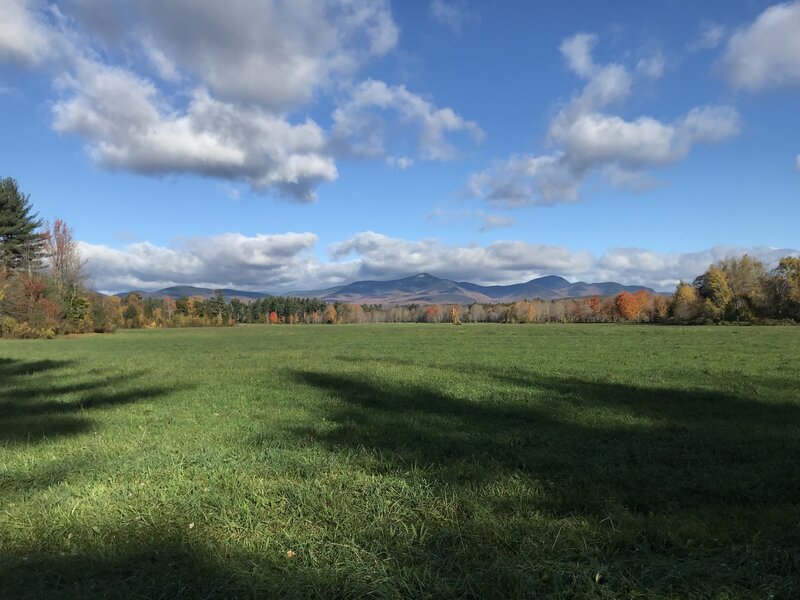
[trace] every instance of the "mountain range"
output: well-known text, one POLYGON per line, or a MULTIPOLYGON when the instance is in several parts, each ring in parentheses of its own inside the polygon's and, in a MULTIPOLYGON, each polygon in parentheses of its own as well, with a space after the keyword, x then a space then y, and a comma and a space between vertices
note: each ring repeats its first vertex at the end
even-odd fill
MULTIPOLYGON (((484 303, 498 303, 537 298, 547 300, 593 296, 612 296, 622 291, 633 292, 644 290, 655 294, 650 288, 638 286, 627 286, 614 282, 591 283, 581 282, 571 283, 562 277, 550 275, 519 284, 484 286, 468 282, 460 282, 439 278, 426 273, 420 273, 409 277, 386 281, 361 281, 320 290, 299 290, 278 294, 283 296, 313 297, 330 302, 337 301, 358 304, 434 304, 447 303, 470 304, 475 302, 484 303)), ((144 297, 158 298, 190 296, 208 298, 214 295, 215 289, 187 286, 173 286, 153 292, 138 292, 144 297)), ((224 297, 229 301, 234 298, 247 302, 277 294, 223 289, 224 297)), ((123 297, 131 292, 116 294, 123 297)))

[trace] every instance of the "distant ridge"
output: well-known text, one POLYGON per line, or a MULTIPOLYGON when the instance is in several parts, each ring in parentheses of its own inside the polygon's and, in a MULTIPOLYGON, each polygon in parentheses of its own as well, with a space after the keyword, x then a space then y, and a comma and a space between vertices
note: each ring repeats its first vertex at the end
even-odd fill
MULTIPOLYGON (((612 296, 622 291, 633 292, 644 290, 655 294, 653 289, 640 286, 627 286, 614 282, 589 283, 583 282, 570 283, 564 278, 552 275, 534 279, 520 284, 484 286, 468 282, 457 282, 436 277, 427 273, 421 273, 408 277, 386 281, 359 281, 344 285, 320 290, 290 291, 279 295, 322 299, 331 303, 336 301, 358 304, 429 304, 452 303, 464 304, 481 303, 502 303, 535 298, 546 300, 592 296, 612 296)), ((215 294, 215 289, 190 286, 173 286, 153 292, 138 292, 144 297, 155 298, 191 296, 209 298, 215 294)), ((222 289, 226 301, 236 298, 247 302, 274 295, 266 292, 252 292, 229 289, 222 289)), ((131 292, 116 294, 123 297, 131 292)))
MULTIPOLYGON (((206 288, 191 286, 173 286, 150 292, 137 290, 119 293, 114 295, 124 297, 131 293, 138 293, 144 298, 155 298, 162 299, 168 297, 175 299, 183 297, 199 297, 206 299, 213 297, 216 292, 216 288, 206 288)), ((274 295, 266 292, 254 292, 230 289, 225 288, 221 290, 227 302, 235 298, 240 300, 249 302, 258 299, 274 295)))
MULTIPOLYGON (((421 273, 409 277, 387 281, 361 281, 327 290, 322 294, 312 296, 328 301, 338 301, 354 303, 397 304, 428 304, 449 303, 470 304, 475 302, 484 303, 499 303, 538 298, 545 300, 591 296, 608 296, 617 294, 622 291, 633 292, 644 290, 655 293, 652 289, 639 286, 627 286, 614 282, 590 283, 583 282, 569 283, 566 279, 556 276, 545 276, 521 284, 484 286, 468 282, 457 282, 436 277, 427 273, 421 273)), ((298 292, 293 295, 311 295, 298 292)))

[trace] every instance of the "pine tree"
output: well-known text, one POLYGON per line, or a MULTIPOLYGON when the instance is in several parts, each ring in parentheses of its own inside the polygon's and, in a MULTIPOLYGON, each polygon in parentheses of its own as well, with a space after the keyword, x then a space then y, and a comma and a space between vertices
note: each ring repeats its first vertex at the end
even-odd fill
POLYGON ((12 270, 21 269, 26 269, 30 272, 38 267, 42 252, 43 236, 36 231, 43 223, 32 210, 29 200, 29 196, 23 195, 20 191, 16 180, 9 178, 0 179, 0 272, 7 273, 12 270))

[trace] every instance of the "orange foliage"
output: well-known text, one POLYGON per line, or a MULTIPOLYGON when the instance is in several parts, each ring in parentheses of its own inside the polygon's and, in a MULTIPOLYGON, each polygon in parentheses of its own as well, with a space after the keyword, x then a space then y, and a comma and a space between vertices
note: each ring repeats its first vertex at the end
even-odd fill
POLYGON ((270 324, 277 324, 278 322, 278 317, 277 312, 273 311, 269 313, 269 315, 268 320, 270 324))
POLYGON ((642 314, 650 301, 650 294, 644 290, 640 290, 635 293, 623 292, 619 293, 615 298, 615 307, 622 318, 631 321, 637 321, 641 318, 642 314))

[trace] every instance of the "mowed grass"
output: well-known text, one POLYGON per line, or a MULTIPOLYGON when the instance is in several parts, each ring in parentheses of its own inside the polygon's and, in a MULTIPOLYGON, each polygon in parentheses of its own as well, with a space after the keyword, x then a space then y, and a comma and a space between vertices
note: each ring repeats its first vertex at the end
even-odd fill
POLYGON ((800 598, 800 328, 614 326, 380 325, 376 326, 242 326, 230 329, 141 331, 46 341, 0 341, 0 597, 265 598, 474 598, 800 598))

